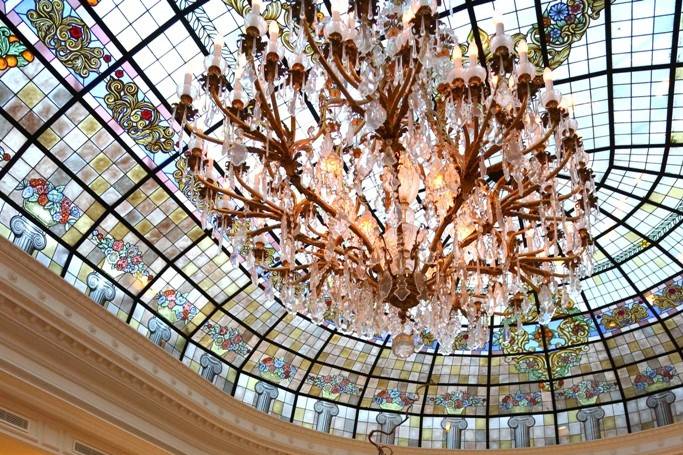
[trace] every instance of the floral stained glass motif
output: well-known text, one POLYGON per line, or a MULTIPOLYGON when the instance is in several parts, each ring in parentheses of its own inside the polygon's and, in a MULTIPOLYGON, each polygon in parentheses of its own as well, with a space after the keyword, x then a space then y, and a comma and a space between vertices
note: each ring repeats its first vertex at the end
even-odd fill
POLYGON ((404 392, 395 388, 379 390, 373 398, 373 402, 382 409, 399 411, 408 406, 412 405, 418 399, 418 395, 414 393, 404 392))
MULTIPOLYGON (((543 13, 543 23, 545 35, 545 39, 549 60, 549 66, 554 69, 564 62, 569 56, 572 44, 580 40, 584 35, 592 20, 597 19, 605 6, 605 0, 562 0, 550 4, 543 13)), ((540 31, 538 25, 533 25, 526 34, 529 45, 530 60, 539 68, 543 68, 543 62, 541 54, 540 31)))
POLYGON ((535 406, 541 404, 542 397, 540 392, 530 392, 526 393, 519 391, 515 393, 506 395, 501 399, 501 408, 506 411, 519 412, 527 411, 535 406))
MULTIPOLYGON (((117 122, 131 137, 136 143, 142 146, 151 153, 172 151, 174 147, 173 137, 174 133, 170 127, 161 124, 161 115, 157 108, 146 99, 140 92, 139 88, 135 82, 126 82, 117 77, 111 77, 106 84, 107 93, 104 97, 104 101, 111 112, 112 116, 117 122)), ((116 75, 123 76, 123 71, 117 70, 116 75)))
POLYGON ((0 24, 0 71, 17 67, 22 67, 27 65, 34 60, 34 56, 19 39, 6 27, 0 24))
POLYGON ((234 328, 212 323, 207 323, 203 329, 209 336, 213 342, 211 349, 218 354, 223 355, 229 352, 233 352, 243 357, 249 353, 250 349, 239 332, 234 328))
POLYGON ((439 406, 444 408, 448 414, 461 414, 466 408, 471 407, 483 406, 487 399, 473 395, 465 391, 455 390, 457 391, 448 392, 427 398, 427 402, 436 406, 439 406))
POLYGON ((26 15, 36 29, 39 38, 43 44, 53 51, 58 60, 68 68, 83 78, 87 78, 91 73, 99 70, 104 53, 103 48, 91 45, 92 35, 90 29, 81 18, 72 15, 64 16, 64 4, 62 0, 38 0, 35 5, 35 9, 29 10, 26 15))
POLYGON ((677 374, 676 368, 670 365, 655 368, 647 367, 636 376, 634 380, 634 385, 639 392, 654 391, 668 386, 677 374))
POLYGON ((306 382, 321 390, 321 394, 324 398, 333 399, 338 398, 341 394, 356 395, 360 394, 360 388, 346 377, 339 374, 333 375, 310 375, 306 378, 306 382))
POLYGON ((664 288, 661 292, 652 295, 651 298, 652 304, 660 310, 666 310, 677 306, 683 303, 683 286, 679 283, 671 283, 664 288))
POLYGON ((592 380, 584 380, 580 382, 557 392, 558 396, 568 399, 576 399, 581 405, 588 405, 595 404, 600 395, 607 393, 615 389, 616 385, 605 381, 599 382, 592 380))
POLYGON ((20 185, 18 189, 22 191, 23 207, 46 227, 51 227, 58 224, 68 226, 73 225, 82 213, 80 209, 70 199, 64 195, 64 186, 56 186, 44 178, 35 178, 24 180, 20 185))
POLYGON ((601 323, 607 330, 611 330, 625 327, 638 322, 648 317, 648 312, 646 307, 640 302, 635 302, 630 307, 624 306, 620 306, 614 309, 610 312, 603 313, 601 323))
POLYGON ((266 379, 278 383, 289 380, 297 373, 297 368, 290 364, 284 359, 280 357, 275 357, 275 358, 267 356, 267 357, 262 358, 258 365, 259 374, 266 379))
POLYGON ((167 289, 158 293, 155 297, 158 308, 159 314, 172 323, 180 321, 183 325, 198 315, 198 308, 188 301, 187 295, 172 289, 167 289))
POLYGON ((126 273, 135 275, 139 278, 144 277, 149 281, 154 277, 143 260, 142 254, 137 246, 119 239, 116 239, 109 234, 104 235, 96 229, 92 234, 92 238, 98 248, 105 256, 102 267, 104 271, 115 277, 116 276, 126 273))

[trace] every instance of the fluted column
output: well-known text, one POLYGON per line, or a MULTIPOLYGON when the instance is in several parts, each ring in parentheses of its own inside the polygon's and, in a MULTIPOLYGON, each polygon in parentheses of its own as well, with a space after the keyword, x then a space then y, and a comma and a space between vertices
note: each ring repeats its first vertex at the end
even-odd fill
POLYGON ((509 419, 508 425, 512 430, 512 432, 515 448, 519 448, 530 447, 530 430, 535 424, 535 419, 531 416, 514 416, 509 419))
POLYGON ((322 401, 318 401, 314 404, 315 418, 315 430, 322 432, 329 433, 331 428, 332 418, 340 413, 337 405, 333 403, 322 401))
POLYGON ((200 364, 202 367, 201 376, 208 380, 209 382, 213 383, 215 377, 221 373, 223 368, 223 364, 216 358, 210 354, 204 353, 200 358, 200 364))
POLYGON ((88 296, 99 305, 103 306, 108 302, 113 301, 116 295, 116 289, 114 285, 102 275, 96 272, 92 272, 86 276, 86 282, 88 289, 88 296))
POLYGON ((256 396, 254 402, 254 407, 258 410, 267 413, 269 413, 272 401, 278 397, 279 393, 277 387, 265 382, 260 381, 256 383, 255 388, 256 396))
POLYGON ((654 411, 657 427, 661 426, 668 425, 673 423, 673 415, 671 407, 677 397, 670 391, 666 391, 649 396, 646 401, 646 405, 654 411))
POLYGON ((153 316, 149 321, 147 326, 150 332, 149 337, 152 342, 158 346, 162 346, 166 342, 170 340, 171 333, 170 329, 164 322, 157 318, 153 316))
POLYGON ((13 243, 18 247, 31 256, 36 251, 43 250, 46 246, 46 237, 43 231, 36 227, 21 215, 16 215, 10 219, 10 228, 14 235, 13 243))
POLYGON ((462 449, 462 444, 463 440, 462 435, 462 431, 466 429, 468 425, 465 419, 461 417, 447 417, 442 420, 441 425, 442 429, 446 432, 446 448, 451 449, 462 449))
POLYGON ((389 413, 381 413, 377 415, 376 420, 380 427, 381 431, 388 434, 379 434, 379 443, 393 445, 395 440, 395 433, 392 433, 395 428, 399 425, 403 419, 401 415, 397 414, 389 413))
POLYGON ((577 412, 577 420, 583 423, 583 434, 585 440, 592 440, 601 439, 601 433, 600 420, 606 415, 603 409, 599 407, 594 407, 592 408, 582 409, 577 412))

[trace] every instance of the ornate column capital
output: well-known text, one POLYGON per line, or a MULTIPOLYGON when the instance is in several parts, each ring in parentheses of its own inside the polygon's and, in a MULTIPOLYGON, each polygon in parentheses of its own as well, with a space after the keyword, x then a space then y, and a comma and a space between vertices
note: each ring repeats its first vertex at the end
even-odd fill
POLYGON ((213 382, 214 378, 222 372, 223 366, 222 362, 210 354, 204 353, 200 358, 200 364, 202 367, 201 376, 208 380, 209 382, 213 382))
POLYGON ((279 393, 277 387, 262 381, 256 383, 255 387, 256 397, 255 395, 254 405, 256 409, 262 412, 268 413, 269 412, 272 401, 278 397, 279 393))
POLYGON ((446 448, 451 449, 461 449, 463 440, 462 437, 462 431, 468 427, 467 421, 462 417, 445 417, 441 422, 441 427, 446 431, 446 448))
POLYGON ((583 428, 584 438, 587 440, 592 440, 601 439, 601 434, 600 421, 605 415, 605 411, 600 407, 589 408, 581 409, 577 412, 576 417, 578 421, 583 423, 583 428))
POLYGON ((508 426, 513 430, 513 438, 516 448, 530 447, 530 428, 535 425, 535 420, 533 416, 513 416, 508 421, 508 426))
POLYGON ((657 426, 661 426, 668 425, 673 423, 673 415, 671 406, 677 398, 674 393, 670 391, 663 392, 657 393, 648 397, 645 404, 653 410, 655 415, 657 426))
POLYGON ((88 288, 88 296, 99 305, 104 306, 105 303, 113 301, 116 295, 116 287, 107 279, 98 272, 90 272, 86 278, 86 284, 88 288))
POLYGON ((10 219, 10 228, 14 236, 13 243, 27 254, 32 255, 33 252, 43 250, 46 246, 46 237, 44 232, 21 215, 16 215, 10 219))
POLYGON ((147 326, 150 332, 149 339, 155 344, 161 347, 164 343, 169 341, 171 336, 171 331, 169 327, 161 320, 155 317, 154 317, 149 320, 147 326))
POLYGON ((332 417, 339 415, 339 409, 336 404, 324 401, 317 401, 314 405, 314 410, 316 414, 315 425, 316 430, 327 433, 331 430, 332 417))
POLYGON ((403 419, 403 418, 400 414, 390 413, 386 413, 382 412, 376 416, 376 422, 380 425, 380 429, 384 434, 379 434, 379 442, 386 444, 394 444, 395 439, 395 435, 394 431, 398 425, 400 425, 403 419))

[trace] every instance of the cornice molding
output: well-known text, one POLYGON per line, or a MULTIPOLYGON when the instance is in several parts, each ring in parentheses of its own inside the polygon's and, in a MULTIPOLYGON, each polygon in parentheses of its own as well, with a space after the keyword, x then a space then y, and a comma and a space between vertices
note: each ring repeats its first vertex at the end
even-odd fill
MULTIPOLYGON (((4 239, 0 238, 0 364, 0 406, 41 417, 41 424, 79 435, 79 439, 112 454, 212 454, 249 453, 283 455, 323 454, 328 455, 373 455, 373 449, 367 442, 336 437, 307 429, 259 412, 227 395, 129 327, 4 239)), ((662 428, 610 439, 543 449, 527 449, 524 453, 553 451, 554 455, 564 455, 579 451, 597 455, 618 454, 683 454, 683 422, 662 428)), ((426 449, 397 448, 395 455, 424 454, 426 449)), ((427 453, 437 455, 452 452, 430 448, 427 453)), ((481 454, 477 451, 459 451, 465 454, 481 454)))

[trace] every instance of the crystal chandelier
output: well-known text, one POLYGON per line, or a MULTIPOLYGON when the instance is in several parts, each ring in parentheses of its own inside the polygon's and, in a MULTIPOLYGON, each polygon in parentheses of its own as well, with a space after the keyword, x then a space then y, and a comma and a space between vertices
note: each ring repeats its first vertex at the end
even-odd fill
POLYGON ((532 304, 546 325, 558 305, 568 304, 568 294, 580 291, 579 276, 591 272, 591 221, 596 202, 592 173, 569 107, 563 105, 548 68, 540 78, 529 58, 527 44, 505 34, 502 20, 498 20, 485 67, 480 64, 476 47, 460 45, 451 30, 436 17, 436 1, 355 1, 348 7, 334 0, 332 17, 325 17, 312 0, 297 1, 292 7, 293 32, 281 37, 276 22, 266 23, 261 2, 253 0, 244 25, 232 90, 228 90, 227 70, 220 42, 215 43, 199 87, 194 87, 190 73, 180 85, 174 117, 189 134, 188 167, 198 187, 204 220, 222 245, 225 237, 234 256, 241 251, 254 282, 260 282, 270 297, 277 291, 284 306, 321 324, 330 321, 340 330, 366 338, 391 332, 395 354, 404 358, 415 352, 426 333, 440 342, 441 352, 449 352, 456 336, 466 329, 471 348, 486 344, 492 315, 502 315, 519 324, 532 304), (195 117, 200 108, 208 125, 222 116, 222 138, 203 133, 195 117), (297 114, 307 103, 315 105, 321 117, 317 125, 303 125, 297 114), (269 236, 280 245, 275 259, 265 251, 269 236))

